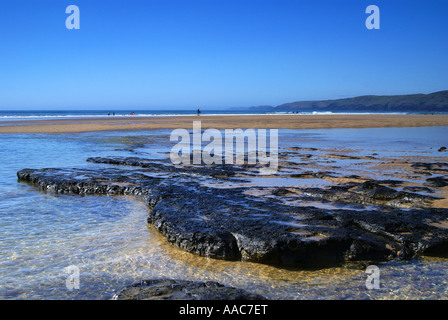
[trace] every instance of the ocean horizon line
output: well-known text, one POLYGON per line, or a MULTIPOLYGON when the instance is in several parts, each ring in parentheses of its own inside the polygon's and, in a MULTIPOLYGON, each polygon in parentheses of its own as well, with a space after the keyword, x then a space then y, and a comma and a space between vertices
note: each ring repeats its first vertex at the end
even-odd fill
MULTIPOLYGON (((166 117, 189 116, 197 115, 197 110, 133 110, 115 110, 111 109, 110 111, 104 110, 6 110, 0 111, 0 121, 13 121, 34 120, 57 119, 97 118, 112 117, 136 117, 140 118, 147 117, 166 117)), ((289 115, 293 114, 300 115, 361 115, 404 114, 448 114, 447 112, 360 112, 346 112, 342 111, 338 112, 330 111, 310 111, 302 112, 280 111, 274 112, 270 111, 236 110, 201 110, 201 115, 206 116, 211 116, 266 115, 289 115)))

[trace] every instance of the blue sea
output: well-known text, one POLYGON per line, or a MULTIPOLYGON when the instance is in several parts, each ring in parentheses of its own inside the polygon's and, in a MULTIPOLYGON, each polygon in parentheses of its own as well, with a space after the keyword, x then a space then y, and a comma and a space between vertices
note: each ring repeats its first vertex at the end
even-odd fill
MULTIPOLYGON (((154 117, 177 116, 197 115, 197 109, 185 110, 138 110, 128 109, 126 110, 66 110, 62 111, 58 110, 8 110, 0 110, 0 121, 13 121, 36 120, 67 119, 82 118, 119 117, 154 117)), ((231 109, 201 110, 201 115, 229 115, 233 114, 237 115, 248 114, 286 114, 289 112, 276 112, 256 110, 231 109)), ((303 112, 300 114, 333 114, 333 112, 319 112, 303 112)), ((389 113, 392 114, 407 114, 405 113, 389 113)), ((368 113, 360 113, 363 114, 370 114, 368 113)))
MULTIPOLYGON (((85 118, 120 117, 154 117, 177 116, 197 115, 197 109, 187 110, 137 110, 129 109, 127 110, 67 110, 61 111, 57 110, 53 111, 49 110, 36 110, 18 111, 14 110, 6 111, 0 111, 0 121, 13 121, 36 120, 68 119, 85 118)), ((201 110, 201 114, 205 115, 226 114, 248 114, 248 111, 238 110, 201 110)), ((267 112, 250 112, 250 114, 264 114, 267 112)))
MULTIPOLYGON (((88 157, 105 156, 135 156, 149 158, 163 158, 170 149, 169 130, 117 131, 46 134, 0 134, 0 141, 0 257, 0 299, 110 299, 117 290, 136 281, 161 277, 204 281, 211 280, 257 293, 273 299, 446 299, 448 291, 448 259, 437 259, 403 262, 393 261, 379 265, 382 280, 380 289, 368 290, 365 285, 366 276, 363 270, 332 268, 320 270, 294 270, 244 262, 220 261, 196 256, 175 248, 145 223, 148 212, 144 203, 132 197, 114 196, 81 196, 45 194, 28 185, 17 181, 16 171, 26 168, 94 168, 101 170, 105 165, 85 162, 88 157), (69 266, 76 266, 79 271, 79 289, 70 289, 67 284, 69 266)), ((448 127, 423 128, 279 130, 280 149, 295 146, 319 148, 351 148, 362 154, 376 153, 386 157, 403 156, 441 156, 436 150, 446 142, 448 127)), ((25 117, 72 116, 69 112, 65 114, 33 114, 26 112, 25 117)), ((105 114, 90 113, 85 116, 100 116, 105 114)), ((8 117, 7 113, 1 112, 0 117, 8 117)), ((18 117, 17 113, 9 116, 18 117)))
MULTIPOLYGON (((0 111, 0 121, 14 121, 37 120, 68 119, 87 118, 120 117, 157 117, 180 116, 196 115, 198 109, 186 110, 134 110, 131 109, 127 110, 32 110, 20 111, 14 110, 4 111, 0 111)), ((248 112, 240 111, 201 110, 201 114, 242 114, 248 112)))

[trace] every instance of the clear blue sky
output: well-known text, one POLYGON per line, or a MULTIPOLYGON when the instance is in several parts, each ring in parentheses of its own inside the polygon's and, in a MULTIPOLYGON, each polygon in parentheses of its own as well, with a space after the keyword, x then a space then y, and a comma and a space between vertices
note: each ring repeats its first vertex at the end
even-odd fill
POLYGON ((0 4, 0 110, 25 109, 160 109, 245 107, 256 105, 275 105, 300 100, 330 99, 368 94, 386 94, 428 93, 448 89, 448 1, 444 0, 305 0, 104 0, 31 0, 2 0, 0 4), (366 7, 374 3, 380 8, 381 30, 369 30, 365 27, 366 7), (80 8, 80 30, 67 30, 65 8, 72 3, 80 8))

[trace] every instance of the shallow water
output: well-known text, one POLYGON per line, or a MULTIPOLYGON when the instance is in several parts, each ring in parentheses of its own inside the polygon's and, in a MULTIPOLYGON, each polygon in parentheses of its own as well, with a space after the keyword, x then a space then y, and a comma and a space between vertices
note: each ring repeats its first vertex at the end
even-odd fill
MULTIPOLYGON (((170 245, 154 230, 146 225, 147 208, 140 200, 129 197, 54 195, 41 193, 29 185, 17 182, 16 172, 24 168, 56 167, 61 168, 101 168, 105 166, 86 162, 87 157, 100 156, 137 156, 164 159, 170 147, 169 131, 110 132, 69 134, 0 135, 0 156, 3 161, 0 169, 0 299, 108 299, 123 286, 142 279, 163 277, 196 280, 214 280, 224 284, 246 289, 273 299, 445 299, 448 291, 448 259, 430 259, 406 262, 391 262, 379 264, 381 289, 368 290, 365 285, 367 277, 363 270, 332 268, 320 270, 288 270, 260 264, 222 261, 199 257, 182 251, 170 245), (75 265, 79 271, 80 289, 69 290, 66 284, 69 275, 64 268, 75 265)), ((441 157, 437 150, 443 143, 448 129, 444 127, 435 128, 291 130, 280 131, 282 148, 294 146, 319 148, 319 151, 303 151, 307 153, 335 154, 334 150, 351 149, 358 155, 372 155, 392 157, 397 155, 441 157)), ((343 170, 351 172, 354 161, 336 159, 343 170)), ((275 181, 258 177, 257 186, 276 186, 275 181)), ((374 174, 384 177, 382 171, 374 174)))

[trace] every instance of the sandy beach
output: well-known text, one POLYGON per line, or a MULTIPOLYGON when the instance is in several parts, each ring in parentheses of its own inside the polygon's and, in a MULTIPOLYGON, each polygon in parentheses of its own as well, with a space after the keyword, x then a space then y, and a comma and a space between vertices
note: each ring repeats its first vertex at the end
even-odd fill
POLYGON ((284 114, 280 115, 219 115, 160 117, 127 117, 113 116, 101 118, 64 119, 16 121, 6 121, 0 123, 0 133, 53 133, 76 132, 106 131, 113 130, 162 129, 191 128, 193 121, 200 120, 203 129, 211 128, 222 129, 247 128, 286 129, 360 128, 407 127, 448 126, 448 115, 420 115, 412 114, 408 115, 398 114, 369 114, 311 115, 284 114))

